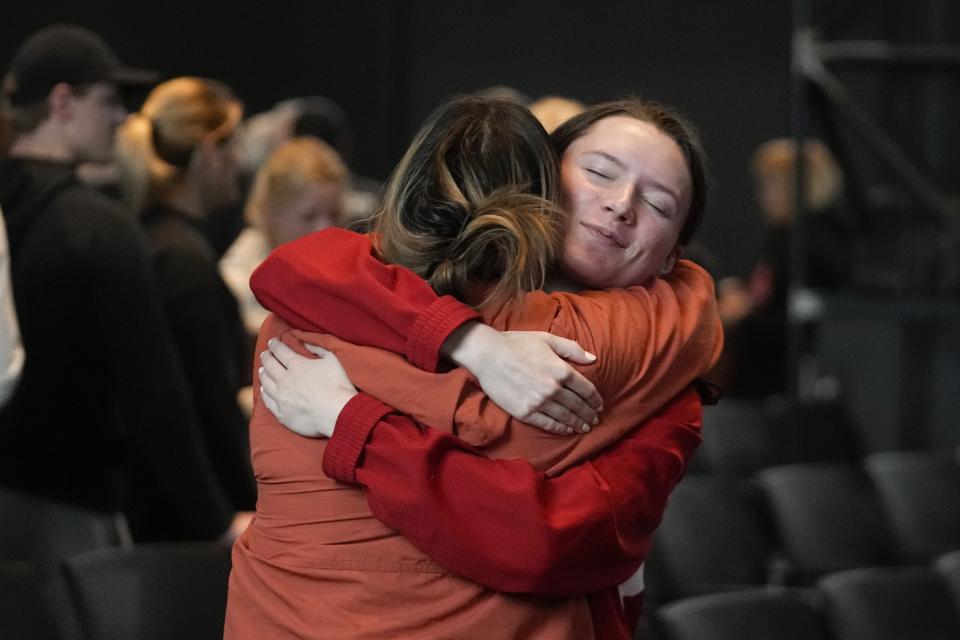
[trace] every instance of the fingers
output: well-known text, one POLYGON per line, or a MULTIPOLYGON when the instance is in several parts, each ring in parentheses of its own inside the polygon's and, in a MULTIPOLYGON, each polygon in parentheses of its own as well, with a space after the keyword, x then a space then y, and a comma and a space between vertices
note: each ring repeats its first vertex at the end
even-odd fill
POLYGON ((567 378, 562 381, 563 386, 581 399, 592 409, 597 412, 602 411, 603 407, 603 399, 593 383, 582 374, 571 367, 567 378))
POLYGON ((278 390, 279 392, 278 384, 272 375, 266 371, 265 367, 260 367, 258 373, 261 388, 261 392, 266 392, 275 398, 279 395, 278 390))
POLYGON ((542 413, 535 413, 525 417, 523 421, 530 425, 538 428, 544 431, 557 435, 569 435, 574 433, 573 428, 567 426, 542 413))
POLYGON ((329 352, 323 348, 312 344, 304 343, 305 348, 316 355, 320 358, 325 357, 329 352))
POLYGON ((270 352, 284 367, 289 368, 294 358, 295 358, 299 355, 294 351, 281 340, 273 338, 268 341, 267 345, 270 352))
POLYGON ((596 361, 596 356, 586 351, 575 341, 557 336, 547 333, 547 342, 557 355, 578 364, 591 364, 596 361))
POLYGON ((584 433, 589 431, 591 427, 578 416, 570 411, 565 407, 557 402, 547 400, 538 411, 543 414, 573 431, 584 433))
POLYGON ((276 381, 278 379, 284 374, 286 369, 282 363, 275 357, 271 351, 265 351, 260 354, 261 364, 266 373, 270 374, 276 381))
POLYGON ((278 404, 273 396, 266 390, 265 386, 261 386, 261 398, 264 404, 267 408, 274 416, 278 420, 282 422, 282 418, 278 404))
MULTIPOLYGON (((598 412, 592 407, 581 397, 567 388, 562 386, 554 395, 552 399, 557 403, 573 414, 580 422, 589 425, 596 425, 599 419, 598 412)), ((574 426, 579 427, 580 423, 574 426)))

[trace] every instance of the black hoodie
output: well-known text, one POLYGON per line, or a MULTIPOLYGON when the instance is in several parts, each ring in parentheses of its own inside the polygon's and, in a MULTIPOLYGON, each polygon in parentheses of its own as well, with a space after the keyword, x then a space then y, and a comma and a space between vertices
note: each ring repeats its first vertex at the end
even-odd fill
POLYGON ((214 538, 228 527, 233 511, 210 467, 173 343, 157 295, 144 239, 130 213, 74 179, 72 165, 7 158, 0 161, 0 203, 8 226, 12 282, 25 350, 29 354, 16 395, 0 412, 0 484, 106 511, 122 508, 125 466, 135 465, 156 486, 156 511, 168 515, 172 533, 183 538, 214 538))

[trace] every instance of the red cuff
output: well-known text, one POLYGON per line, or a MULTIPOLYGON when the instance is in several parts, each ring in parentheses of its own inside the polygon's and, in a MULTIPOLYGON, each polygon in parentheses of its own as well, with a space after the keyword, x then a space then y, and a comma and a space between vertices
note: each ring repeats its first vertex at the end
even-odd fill
POLYGON ((448 295, 437 299, 418 317, 411 330, 407 343, 407 359, 418 368, 432 372, 437 370, 440 349, 443 343, 455 329, 468 321, 480 319, 480 314, 454 297, 448 295))
POLYGON ((322 463, 323 472, 329 477, 348 484, 356 484, 356 469, 360 456, 372 430, 384 416, 394 412, 393 409, 370 396, 359 392, 343 408, 338 417, 333 434, 326 447, 322 463))

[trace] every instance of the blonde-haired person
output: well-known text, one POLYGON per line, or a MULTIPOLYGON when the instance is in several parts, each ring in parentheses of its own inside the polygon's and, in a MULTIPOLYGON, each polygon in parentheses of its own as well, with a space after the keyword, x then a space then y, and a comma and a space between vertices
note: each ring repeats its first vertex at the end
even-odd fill
POLYGON ((547 132, 551 133, 567 120, 584 112, 587 108, 582 102, 566 97, 549 95, 542 97, 531 104, 529 108, 547 132))
MULTIPOLYGON (((728 336, 727 346, 716 373, 731 396, 762 397, 783 391, 786 380, 787 320, 787 299, 790 283, 792 236, 796 213, 796 170, 798 154, 796 141, 789 138, 775 138, 760 144, 751 157, 750 170, 754 179, 756 204, 763 222, 763 236, 758 257, 746 281, 728 277, 718 285, 720 311, 728 336)), ((803 142, 807 244, 807 285, 815 287, 841 287, 848 279, 851 234, 840 208, 844 187, 843 171, 827 146, 821 140, 811 138, 803 142)))
MULTIPOLYGON (((164 82, 151 91, 139 113, 131 115, 118 132, 117 160, 126 199, 135 207, 150 242, 155 273, 162 302, 182 360, 214 469, 237 511, 253 510, 256 491, 249 462, 245 418, 236 399, 248 361, 246 336, 233 295, 218 272, 216 255, 200 229, 205 218, 215 209, 235 203, 240 197, 237 167, 231 138, 242 116, 242 105, 223 83, 195 77, 181 77, 164 82)), ((156 521, 145 507, 150 501, 134 499, 128 512, 135 537, 142 539, 166 539, 169 534, 163 523, 156 521)), ((135 485, 149 496, 150 487, 135 485)))
POLYGON ((349 173, 338 153, 324 142, 312 137, 297 137, 282 143, 258 170, 245 209, 247 225, 219 262, 221 274, 240 304, 241 314, 248 334, 255 336, 268 313, 257 301, 249 287, 250 275, 272 250, 282 244, 321 229, 339 224, 343 213, 345 194, 349 187, 349 173))

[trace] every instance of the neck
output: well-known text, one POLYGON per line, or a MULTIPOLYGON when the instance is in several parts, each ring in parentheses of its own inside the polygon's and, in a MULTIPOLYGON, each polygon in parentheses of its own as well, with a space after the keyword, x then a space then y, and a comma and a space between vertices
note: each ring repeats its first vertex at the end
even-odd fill
POLYGON ((164 199, 164 203, 195 218, 203 218, 204 211, 200 196, 196 189, 192 188, 189 179, 172 188, 164 199))
POLYGON ((26 134, 22 134, 15 139, 9 150, 9 156, 14 157, 35 159, 59 162, 75 162, 77 159, 68 146, 64 137, 61 132, 57 131, 53 123, 46 121, 36 129, 26 134))

